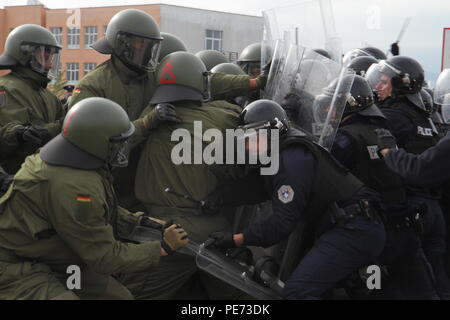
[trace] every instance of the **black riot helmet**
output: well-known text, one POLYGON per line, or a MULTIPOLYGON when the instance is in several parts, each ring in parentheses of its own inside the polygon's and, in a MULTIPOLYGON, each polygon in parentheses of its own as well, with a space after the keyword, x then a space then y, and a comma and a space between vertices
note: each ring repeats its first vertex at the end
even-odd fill
POLYGON ((366 48, 361 48, 352 50, 348 52, 344 55, 343 62, 344 66, 348 66, 350 62, 354 59, 358 57, 365 56, 371 56, 378 60, 385 60, 388 58, 387 57, 381 50, 374 47, 364 47, 366 48))
POLYGON ((319 48, 315 48, 317 49, 313 49, 313 51, 329 59, 332 59, 330 55, 327 50, 319 48))
POLYGON ((421 97, 425 108, 425 111, 430 115, 435 111, 434 108, 433 98, 425 88, 422 88, 420 92, 421 97))
POLYGON ((360 76, 356 75, 353 82, 349 95, 348 95, 346 104, 343 115, 344 117, 351 114, 356 113, 363 116, 374 117, 378 117, 385 118, 381 111, 375 106, 373 92, 371 88, 366 79, 360 76))
POLYGON ((356 74, 364 77, 367 71, 371 65, 375 63, 379 63, 377 59, 371 56, 361 56, 359 57, 354 58, 356 59, 351 60, 350 64, 347 67, 354 70, 356 74))
POLYGON ((386 60, 387 58, 386 54, 382 51, 379 49, 375 47, 364 47, 366 48, 362 48, 361 50, 367 53, 375 58, 379 60, 386 60))
POLYGON ((286 113, 284 109, 277 103, 271 100, 262 99, 253 102, 248 105, 241 113, 240 117, 241 121, 241 128, 246 129, 252 128, 255 129, 263 128, 268 129, 280 129, 280 136, 288 131, 289 127, 288 118, 286 113))

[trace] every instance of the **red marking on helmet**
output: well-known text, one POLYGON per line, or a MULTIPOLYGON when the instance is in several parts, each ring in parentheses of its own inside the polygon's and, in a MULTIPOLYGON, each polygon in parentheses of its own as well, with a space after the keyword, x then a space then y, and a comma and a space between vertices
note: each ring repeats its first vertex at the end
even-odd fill
POLYGON ((72 119, 75 114, 75 112, 73 112, 69 117, 66 122, 63 130, 63 136, 66 136, 67 134, 68 127, 72 119))
POLYGON ((177 80, 175 75, 172 72, 173 67, 170 63, 174 60, 171 60, 168 62, 162 67, 163 73, 160 78, 160 83, 163 84, 176 83, 177 80), (167 74, 168 78, 169 79, 164 79, 164 78, 167 74))

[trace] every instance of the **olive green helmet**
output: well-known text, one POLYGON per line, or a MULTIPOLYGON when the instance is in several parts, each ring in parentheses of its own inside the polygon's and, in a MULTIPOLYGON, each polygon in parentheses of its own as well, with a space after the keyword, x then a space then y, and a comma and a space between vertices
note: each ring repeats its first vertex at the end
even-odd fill
POLYGON ((161 36, 165 39, 162 42, 159 58, 159 62, 160 61, 166 56, 171 53, 179 51, 183 51, 186 52, 188 51, 186 46, 184 42, 178 37, 172 34, 164 32, 161 32, 161 36))
POLYGON ((135 9, 126 9, 118 13, 112 17, 108 25, 105 37, 100 39, 92 45, 95 50, 104 54, 114 54, 127 64, 131 68, 137 71, 154 71, 157 65, 162 38, 160 32, 159 27, 153 18, 144 11, 135 9))
POLYGON ((63 125, 62 133, 60 134, 43 147, 40 154, 42 159, 50 164, 68 166, 83 169, 95 169, 100 167, 107 163, 112 166, 123 167, 128 164, 128 160, 129 148, 128 139, 134 132, 134 127, 127 114, 121 106, 114 102, 108 99, 97 97, 90 97, 82 100, 74 105, 68 112, 65 118, 63 125))
POLYGON ((261 60, 261 43, 255 43, 248 45, 241 53, 239 57, 238 62, 260 62, 261 60))
POLYGON ((201 60, 191 53, 178 51, 167 55, 160 63, 156 72, 157 76, 158 86, 151 100, 152 103, 173 102, 183 100, 188 100, 201 101, 209 98, 210 94, 209 83, 209 73, 201 60))
POLYGON ((220 51, 214 50, 202 50, 204 51, 200 51, 195 54, 205 65, 209 72, 212 68, 221 63, 228 63, 229 61, 227 57, 222 53, 220 51))
POLYGON ((212 73, 224 73, 234 75, 246 75, 246 73, 237 65, 233 63, 222 63, 218 65, 217 65, 213 68, 211 70, 212 73))
POLYGON ((50 78, 56 77, 59 68, 60 48, 53 34, 48 30, 42 26, 31 24, 24 24, 14 29, 8 36, 6 40, 4 53, 0 57, 0 69, 8 69, 17 65, 28 67, 41 74, 50 78))

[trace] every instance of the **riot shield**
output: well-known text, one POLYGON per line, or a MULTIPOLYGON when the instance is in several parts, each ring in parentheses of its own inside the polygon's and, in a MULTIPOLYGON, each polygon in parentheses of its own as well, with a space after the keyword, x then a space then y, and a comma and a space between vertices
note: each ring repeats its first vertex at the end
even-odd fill
POLYGON ((433 93, 434 97, 434 103, 438 104, 439 105, 446 105, 450 104, 450 69, 444 69, 439 76, 436 82, 435 88, 433 93))
MULTIPOLYGON (((177 251, 179 253, 195 257, 197 265, 199 268, 233 286, 257 299, 266 300, 274 300, 281 299, 281 292, 285 284, 273 275, 265 273, 262 277, 268 285, 265 286, 253 280, 254 272, 254 268, 243 263, 238 262, 220 252, 214 250, 206 249, 204 244, 198 244, 191 240, 187 245, 177 251)), ((126 239, 134 242, 143 243, 151 241, 160 241, 162 231, 146 227, 136 226, 133 231, 126 239)))
POLYGON ((283 74, 283 70, 285 66, 285 62, 289 47, 287 47, 286 41, 280 39, 275 42, 274 49, 272 59, 272 63, 270 69, 266 86, 264 90, 263 98, 268 99, 273 97, 276 84, 280 79, 279 77, 283 74))
POLYGON ((336 32, 333 8, 331 4, 331 0, 315 0, 313 1, 305 1, 301 3, 274 8, 263 12, 264 21, 265 39, 274 41, 281 39, 287 41, 289 45, 293 44, 309 48, 319 48, 327 50, 334 61, 341 64, 342 48, 341 41, 336 32))
POLYGON ((268 83, 271 89, 267 94, 267 98, 275 101, 285 108, 292 124, 297 128, 310 135, 315 137, 320 144, 327 149, 331 148, 346 103, 346 99, 351 87, 355 73, 346 69, 341 69, 339 64, 307 48, 295 45, 291 45, 287 54, 279 63, 268 83), (320 104, 320 110, 314 110, 318 104, 316 100, 322 98, 321 96, 326 89, 328 96, 326 105, 320 104), (334 83, 334 91, 330 92, 330 87, 334 83))

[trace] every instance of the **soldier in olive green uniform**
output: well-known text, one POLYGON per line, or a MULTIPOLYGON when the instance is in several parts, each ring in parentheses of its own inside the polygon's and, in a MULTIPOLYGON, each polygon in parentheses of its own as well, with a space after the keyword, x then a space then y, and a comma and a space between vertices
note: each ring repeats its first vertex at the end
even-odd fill
MULTIPOLYGON (((70 102, 69 108, 79 101, 88 97, 104 97, 116 102, 124 108, 130 118, 134 123, 138 137, 145 130, 142 126, 142 120, 137 118, 149 104, 158 80, 153 72, 157 64, 162 39, 159 28, 153 18, 143 11, 132 9, 127 9, 116 14, 109 22, 106 37, 101 39, 94 44, 93 48, 102 54, 111 54, 111 59, 98 66, 78 83, 70 102)), ((129 167, 114 171, 114 185, 119 197, 119 203, 123 206, 130 209, 141 209, 133 193, 135 174, 141 148, 137 147, 131 153, 129 167)), ((239 95, 241 91, 248 91, 251 85, 257 87, 256 81, 249 83, 249 77, 243 76, 237 79, 232 77, 227 80, 228 75, 220 74, 213 83, 213 89, 217 94, 217 98, 222 98, 228 95, 239 95)), ((169 53, 171 49, 178 50, 175 46, 168 46, 163 51, 169 53)))
MULTIPOLYGON (((143 11, 134 9, 127 9, 118 13, 110 20, 105 37, 97 41, 92 47, 97 51, 103 54, 111 54, 111 58, 100 65, 86 76, 77 84, 69 104, 69 108, 83 99, 90 97, 102 97, 107 98, 121 105, 135 125, 138 134, 142 129, 141 121, 137 119, 147 105, 155 89, 154 70, 158 62, 158 54, 160 49, 162 38, 157 24, 152 17, 143 11)), ((119 197, 119 203, 126 208, 136 208, 138 203, 133 194, 134 176, 140 151, 138 147, 131 153, 129 167, 114 170, 114 185, 119 197)))
POLYGON ((62 105, 56 96, 46 89, 47 85, 56 74, 58 69, 60 48, 57 43, 55 37, 46 29, 40 26, 27 24, 17 27, 8 35, 5 46, 5 51, 0 57, 0 69, 11 69, 12 72, 0 78, 0 137, 2 141, 0 149, 0 161, 7 172, 16 173, 25 158, 60 132, 61 128, 60 120, 63 115, 62 105))
MULTIPOLYGON (((241 108, 223 101, 202 102, 209 95, 208 80, 208 73, 203 63, 195 56, 186 52, 175 52, 165 57, 158 68, 157 75, 160 82, 151 102, 157 104, 156 108, 169 103, 176 107, 176 113, 181 122, 162 125, 151 132, 141 156, 136 177, 136 195, 151 215, 181 223, 188 233, 190 238, 199 243, 207 239, 209 234, 220 226, 229 230, 231 226, 223 215, 204 215, 198 201, 202 199, 215 188, 233 177, 236 178, 239 172, 235 166, 215 164, 174 164, 172 157, 172 150, 180 142, 171 140, 172 133, 177 129, 183 130, 194 145, 194 139, 202 139, 197 134, 194 138, 194 121, 200 122, 203 130, 218 129, 225 135, 225 128, 236 128, 241 108)), ((238 297, 240 292, 198 270, 194 258, 180 254, 162 258, 158 267, 151 272, 145 273, 124 274, 122 280, 136 297, 143 299, 168 299, 179 297, 179 290, 185 286, 194 275, 199 275, 211 298, 228 299, 238 297)), ((194 162, 194 151, 188 150, 188 154, 194 162)), ((196 141, 202 145, 202 150, 205 145, 200 141, 196 141)), ((150 112, 151 106, 144 113, 150 112)))
POLYGON ((89 98, 75 105, 68 113, 61 133, 42 148, 40 152, 28 157, 16 176, 12 185, 0 202, 0 299, 132 299, 130 292, 110 275, 119 272, 141 270, 151 272, 151 268, 157 264, 160 256, 170 254, 188 242, 186 232, 177 225, 165 226, 161 242, 155 241, 143 244, 124 243, 119 240, 128 236, 137 224, 146 225, 147 217, 141 217, 142 213, 131 213, 118 206, 111 180, 110 167, 128 165, 129 138, 134 132, 134 127, 123 109, 112 101, 102 98, 89 98), (81 289, 70 291, 66 288, 67 268, 74 265, 81 268, 81 289))

